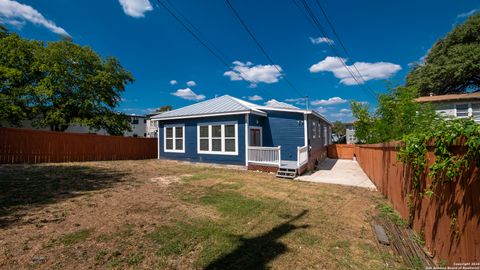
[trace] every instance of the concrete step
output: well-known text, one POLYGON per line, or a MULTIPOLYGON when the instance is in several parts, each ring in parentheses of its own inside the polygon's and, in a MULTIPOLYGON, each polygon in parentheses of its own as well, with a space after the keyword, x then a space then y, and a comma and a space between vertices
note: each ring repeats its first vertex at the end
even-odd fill
POLYGON ((276 177, 285 178, 293 179, 294 178, 297 176, 297 169, 291 169, 283 168, 279 168, 279 170, 277 172, 276 177))

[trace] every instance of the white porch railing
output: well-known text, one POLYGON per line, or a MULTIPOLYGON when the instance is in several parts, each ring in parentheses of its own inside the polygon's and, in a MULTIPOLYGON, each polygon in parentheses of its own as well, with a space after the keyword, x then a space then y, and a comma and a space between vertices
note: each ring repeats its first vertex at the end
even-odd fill
POLYGON ((308 162, 308 146, 304 146, 302 147, 297 147, 297 167, 299 168, 303 165, 308 162))
POLYGON ((280 166, 281 162, 281 148, 280 146, 276 147, 263 147, 249 146, 248 149, 248 162, 256 163, 261 164, 276 165, 280 166))

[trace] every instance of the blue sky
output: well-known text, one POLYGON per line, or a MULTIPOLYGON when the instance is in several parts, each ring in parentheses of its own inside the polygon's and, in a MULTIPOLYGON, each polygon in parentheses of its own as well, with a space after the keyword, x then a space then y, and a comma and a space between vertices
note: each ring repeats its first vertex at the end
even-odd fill
POLYGON ((229 64, 228 68, 214 57, 202 46, 154 0, 89 0, 77 1, 55 0, 42 1, 24 0, 0 0, 0 20, 11 30, 27 38, 49 41, 58 40, 60 35, 70 35, 76 43, 90 46, 102 56, 116 56, 124 67, 133 73, 136 82, 128 85, 119 110, 129 113, 144 114, 160 106, 170 104, 176 108, 219 95, 228 94, 262 104, 271 99, 289 102, 303 108, 302 96, 308 95, 312 106, 332 120, 351 120, 348 100, 366 101, 375 107, 375 100, 368 94, 366 89, 353 80, 338 58, 330 49, 328 42, 334 46, 347 65, 355 63, 369 88, 377 92, 386 92, 386 80, 401 84, 412 62, 419 61, 436 41, 480 7, 479 2, 468 0, 446 1, 346 1, 324 0, 320 1, 352 58, 345 55, 314 0, 306 0, 329 35, 323 35, 308 22, 304 14, 289 0, 230 0, 233 5, 274 61, 276 67, 271 65, 234 16, 224 0, 199 1, 175 0, 160 0, 184 14, 221 52, 222 56, 229 64), (290 81, 298 91, 292 89, 285 79, 290 81))

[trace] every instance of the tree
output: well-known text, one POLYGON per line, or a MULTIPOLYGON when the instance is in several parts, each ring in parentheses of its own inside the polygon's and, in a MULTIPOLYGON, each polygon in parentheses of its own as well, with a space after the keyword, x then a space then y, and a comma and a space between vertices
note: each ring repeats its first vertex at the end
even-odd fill
POLYGON ((368 105, 352 102, 352 110, 354 117, 358 120, 354 123, 356 136, 362 143, 377 143, 402 139, 405 135, 421 131, 432 129, 436 122, 440 120, 429 104, 419 103, 414 100, 418 95, 418 90, 414 87, 397 87, 391 89, 388 93, 379 95, 377 108, 372 114, 368 105))
POLYGON ((162 106, 155 110, 155 112, 163 112, 170 111, 174 108, 170 105, 166 105, 162 106))
POLYGON ((41 72, 42 76, 34 87, 34 112, 41 117, 34 123, 39 126, 48 126, 54 131, 65 131, 71 124, 76 123, 89 126, 97 129, 104 128, 112 135, 121 135, 123 131, 130 128, 126 116, 113 111, 117 107, 120 99, 120 95, 124 90, 126 84, 133 81, 132 75, 122 67, 116 58, 107 58, 103 59, 99 56, 89 47, 82 47, 68 40, 64 40, 56 42, 51 42, 38 54, 35 63, 35 68, 41 72))
POLYGON ((343 123, 339 121, 335 121, 333 124, 333 128, 332 129, 333 133, 334 133, 339 136, 344 136, 346 133, 346 125, 343 123))
POLYGON ((41 76, 40 72, 34 69, 34 64, 37 53, 42 50, 43 46, 41 42, 23 39, 16 34, 11 34, 4 27, 0 29, 0 119, 5 121, 13 125, 19 125, 21 120, 31 117, 32 110, 31 110, 33 91, 33 87, 41 76))
POLYGON ((439 95, 453 93, 462 93, 470 91, 478 91, 480 88, 480 14, 478 13, 466 19, 464 24, 456 26, 445 38, 439 40, 430 50, 425 58, 424 63, 417 64, 407 76, 407 86, 416 86, 420 91, 420 95, 428 95, 432 93, 439 95))

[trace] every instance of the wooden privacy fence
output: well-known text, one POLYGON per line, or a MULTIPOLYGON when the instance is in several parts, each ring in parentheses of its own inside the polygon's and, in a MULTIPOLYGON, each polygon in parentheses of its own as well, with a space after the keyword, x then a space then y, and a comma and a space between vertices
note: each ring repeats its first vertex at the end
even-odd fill
MULTIPOLYGON (((404 219, 410 220, 414 230, 424 237, 426 247, 438 260, 446 260, 451 264, 455 262, 480 262, 480 169, 472 164, 458 179, 437 184, 432 197, 420 196, 418 190, 423 190, 433 181, 428 177, 429 171, 425 172, 427 176, 426 180, 420 183, 419 189, 413 187, 410 167, 397 160, 397 154, 401 145, 400 141, 382 144, 360 145, 355 146, 352 155, 356 156, 358 163, 380 191, 385 195, 404 219)), ((433 164, 435 157, 430 146, 427 156, 428 165, 433 164)), ((467 149, 462 146, 456 146, 455 153, 464 153, 467 149)))
POLYGON ((67 133, 7 128, 0 128, 0 163, 37 163, 60 162, 90 161, 111 160, 142 159, 157 158, 157 139, 153 138, 140 138, 98 135, 90 134, 67 133))
POLYGON ((327 151, 327 155, 329 158, 336 159, 352 159, 354 154, 355 145, 353 144, 332 144, 328 146, 327 151))

